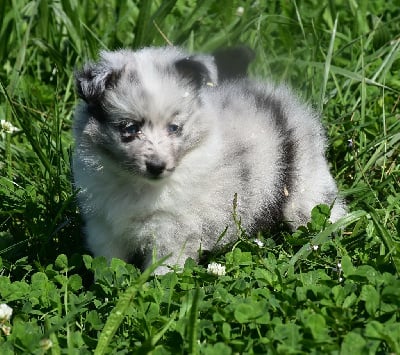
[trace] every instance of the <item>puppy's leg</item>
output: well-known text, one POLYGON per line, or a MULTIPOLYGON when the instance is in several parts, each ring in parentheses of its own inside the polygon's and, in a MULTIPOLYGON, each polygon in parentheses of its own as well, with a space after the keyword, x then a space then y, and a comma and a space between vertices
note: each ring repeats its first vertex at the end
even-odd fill
POLYGON ((170 268, 166 265, 182 267, 188 257, 198 260, 198 252, 201 246, 201 233, 197 231, 193 231, 190 226, 179 224, 174 221, 166 222, 164 219, 163 223, 154 221, 153 223, 159 225, 157 232, 153 234, 153 247, 147 250, 144 263, 144 268, 148 267, 157 260, 164 257, 169 256, 164 265, 157 268, 154 274, 164 274, 170 271, 170 268))
POLYGON ((332 205, 330 221, 334 222, 346 214, 346 210, 344 202, 338 195, 338 191, 334 180, 329 171, 329 168, 324 158, 322 157, 315 157, 313 164, 309 164, 303 167, 299 168, 296 184, 293 191, 288 191, 288 200, 284 212, 284 219, 295 229, 301 225, 305 225, 310 219, 311 215, 311 211, 317 204, 323 204, 332 205))
POLYGON ((114 238, 113 233, 111 227, 108 223, 104 221, 104 218, 96 217, 90 217, 86 219, 86 226, 85 226, 87 238, 86 241, 87 245, 94 255, 95 256, 103 256, 110 260, 113 258, 119 258, 127 262, 129 258, 129 249, 124 241, 119 238, 114 238))

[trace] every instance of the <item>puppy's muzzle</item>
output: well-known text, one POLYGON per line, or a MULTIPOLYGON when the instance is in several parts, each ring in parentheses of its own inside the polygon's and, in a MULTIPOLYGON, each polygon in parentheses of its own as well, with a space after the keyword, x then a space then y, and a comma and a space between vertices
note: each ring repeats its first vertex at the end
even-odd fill
POLYGON ((147 161, 146 162, 146 168, 147 172, 150 176, 155 178, 160 177, 161 174, 165 171, 166 167, 166 162, 160 159, 155 158, 147 161))

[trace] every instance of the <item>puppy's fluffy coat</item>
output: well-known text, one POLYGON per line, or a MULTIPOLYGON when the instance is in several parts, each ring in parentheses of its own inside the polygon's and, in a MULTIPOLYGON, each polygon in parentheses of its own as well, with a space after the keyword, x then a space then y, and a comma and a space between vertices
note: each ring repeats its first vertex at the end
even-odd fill
MULTIPOLYGON (((127 50, 102 52, 99 62, 87 64, 76 76, 78 94, 83 99, 76 109, 74 132, 76 144, 73 159, 73 171, 80 205, 86 224, 87 243, 93 254, 124 259, 144 268, 152 262, 153 250, 160 256, 172 254, 169 264, 182 264, 187 257, 198 258, 198 250, 213 250, 222 232, 227 228, 223 243, 231 241, 235 234, 232 216, 232 199, 237 194, 237 211, 244 227, 251 233, 285 220, 293 229, 309 220, 311 209, 318 203, 332 204, 331 220, 336 220, 345 213, 344 203, 337 197, 337 189, 324 156, 325 144, 324 132, 316 114, 296 98, 287 87, 253 82, 247 79, 229 80, 218 83, 218 71, 211 56, 198 55, 190 56, 176 47, 161 48, 146 48, 135 52, 127 50)), ((162 274, 167 268, 162 268, 157 271, 162 274)))

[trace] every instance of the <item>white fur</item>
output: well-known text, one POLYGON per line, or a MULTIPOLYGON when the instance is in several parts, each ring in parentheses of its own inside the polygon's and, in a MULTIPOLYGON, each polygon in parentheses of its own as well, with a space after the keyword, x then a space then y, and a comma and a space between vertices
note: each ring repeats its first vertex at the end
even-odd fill
MULTIPOLYGON (((87 245, 94 254, 129 260, 138 253, 144 257, 143 268, 151 264, 153 249, 159 257, 170 254, 169 264, 183 264, 187 257, 197 258, 199 249, 208 250, 215 248, 219 235, 228 228, 223 244, 236 238, 232 215, 234 194, 238 195, 238 212, 244 227, 255 233, 255 220, 270 215, 264 214, 284 200, 281 217, 294 228, 305 222, 314 206, 319 203, 334 203, 331 219, 336 220, 345 213, 344 203, 337 197, 336 186, 324 157, 325 141, 324 134, 318 118, 310 108, 301 103, 286 87, 242 81, 194 89, 190 83, 170 70, 176 61, 188 55, 176 48, 147 48, 137 52, 127 51, 103 52, 101 60, 85 69, 91 75, 77 75, 77 82, 84 100, 77 108, 74 132, 76 144, 73 160, 74 182, 79 191, 78 198, 86 224, 87 245), (117 129, 112 126, 126 121, 136 121, 140 119, 144 121, 140 135, 131 142, 122 142, 117 129), (293 177, 290 186, 284 185, 282 149, 288 136, 295 145, 290 167, 293 177), (271 118, 274 110, 262 109, 255 104, 255 91, 260 92, 280 107, 287 122, 283 124, 271 118), (158 179, 149 178, 146 168, 149 159, 165 161, 166 167, 158 179), (101 105, 106 116, 106 125, 88 109, 90 105, 101 105), (181 135, 168 133, 165 127, 172 122, 184 127, 181 135), (117 72, 119 78, 108 87, 111 72, 117 72)), ((202 63, 207 68, 210 80, 216 83, 216 69, 209 56, 198 56, 193 59, 202 63)), ((264 221, 266 225, 276 221, 264 221)), ((166 272, 165 267, 157 272, 166 272)))

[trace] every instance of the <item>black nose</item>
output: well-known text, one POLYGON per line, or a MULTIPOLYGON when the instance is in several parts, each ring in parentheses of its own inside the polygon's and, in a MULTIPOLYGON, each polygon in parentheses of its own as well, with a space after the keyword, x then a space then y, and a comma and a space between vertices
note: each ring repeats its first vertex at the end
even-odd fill
POLYGON ((166 167, 166 163, 164 161, 156 159, 145 162, 147 163, 146 164, 146 168, 148 173, 155 177, 157 177, 162 174, 166 167))

